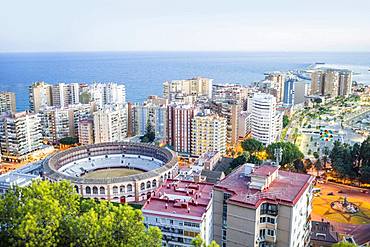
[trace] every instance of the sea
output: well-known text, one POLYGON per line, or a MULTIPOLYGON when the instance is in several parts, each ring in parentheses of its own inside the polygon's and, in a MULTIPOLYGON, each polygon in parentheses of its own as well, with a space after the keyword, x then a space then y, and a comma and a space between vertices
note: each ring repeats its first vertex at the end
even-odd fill
POLYGON ((46 52, 42 53, 0 53, 0 91, 11 91, 16 93, 18 111, 28 109, 28 88, 34 81, 44 81, 49 83, 68 82, 81 82, 85 83, 100 82, 113 82, 124 83, 126 87, 127 100, 134 102, 140 102, 144 100, 150 95, 162 95, 162 83, 167 80, 184 79, 200 76, 214 79, 214 83, 235 83, 247 85, 264 78, 264 72, 277 71, 298 70, 305 69, 316 63, 323 63, 328 66, 352 69, 355 73, 354 79, 359 82, 370 84, 370 53, 342 53, 278 52, 54 52, 46 52))

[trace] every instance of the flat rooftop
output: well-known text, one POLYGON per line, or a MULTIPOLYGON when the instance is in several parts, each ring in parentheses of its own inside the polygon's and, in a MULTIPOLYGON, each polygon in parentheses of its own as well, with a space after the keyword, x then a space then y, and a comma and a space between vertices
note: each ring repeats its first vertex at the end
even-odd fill
POLYGON ((267 188, 261 190, 250 188, 251 176, 266 177, 275 172, 279 167, 268 165, 264 165, 255 168, 253 172, 249 176, 245 174, 245 165, 243 165, 229 175, 215 186, 215 188, 223 190, 232 194, 228 202, 244 205, 243 206, 255 208, 259 206, 263 202, 269 202, 283 204, 290 206, 294 205, 313 180, 314 178, 309 175, 278 170, 278 176, 271 182, 267 188))
POLYGON ((213 184, 202 182, 197 183, 190 181, 186 181, 169 179, 157 189, 154 194, 145 204, 142 209, 143 213, 146 214, 155 215, 172 218, 189 218, 195 221, 201 221, 211 204, 213 184))

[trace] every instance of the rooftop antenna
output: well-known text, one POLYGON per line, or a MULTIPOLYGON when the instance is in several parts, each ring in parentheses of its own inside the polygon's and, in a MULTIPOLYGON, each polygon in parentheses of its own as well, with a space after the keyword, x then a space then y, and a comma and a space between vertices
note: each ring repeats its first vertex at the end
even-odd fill
POLYGON ((274 155, 276 159, 276 165, 280 165, 280 163, 282 159, 282 148, 278 147, 280 148, 276 148, 274 151, 274 155))

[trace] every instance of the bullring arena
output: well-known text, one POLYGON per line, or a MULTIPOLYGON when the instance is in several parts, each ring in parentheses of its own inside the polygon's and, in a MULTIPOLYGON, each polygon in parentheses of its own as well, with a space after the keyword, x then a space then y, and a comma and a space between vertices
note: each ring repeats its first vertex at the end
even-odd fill
POLYGON ((155 189, 168 178, 172 178, 176 176, 178 171, 177 155, 168 149, 162 148, 147 144, 130 143, 120 142, 118 143, 105 143, 81 146, 57 153, 44 161, 44 174, 46 178, 52 181, 68 180, 74 185, 77 192, 82 196, 86 198, 97 198, 110 201, 123 203, 128 202, 137 202, 149 198, 155 189))

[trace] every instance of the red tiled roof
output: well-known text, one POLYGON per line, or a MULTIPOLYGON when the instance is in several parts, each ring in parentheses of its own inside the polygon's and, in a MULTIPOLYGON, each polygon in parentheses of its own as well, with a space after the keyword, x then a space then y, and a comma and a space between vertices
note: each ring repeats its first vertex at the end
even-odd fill
MULTIPOLYGON (((307 174, 303 174, 284 171, 279 170, 277 178, 268 185, 270 186, 262 191, 249 188, 250 177, 244 175, 244 166, 242 166, 229 175, 214 187, 229 192, 233 195, 229 198, 229 202, 253 208, 258 207, 261 203, 266 201, 274 203, 289 205, 293 205, 298 201, 300 197, 313 180, 313 177, 307 174)), ((272 174, 279 167, 269 166, 265 166, 257 167, 252 174, 259 176, 268 176, 269 172, 272 174)))
POLYGON ((201 220, 209 208, 211 203, 213 184, 203 182, 197 183, 190 181, 186 181, 169 179, 155 191, 153 196, 145 203, 142 209, 143 213, 155 215, 172 214, 171 216, 165 216, 170 218, 195 217, 201 220))

